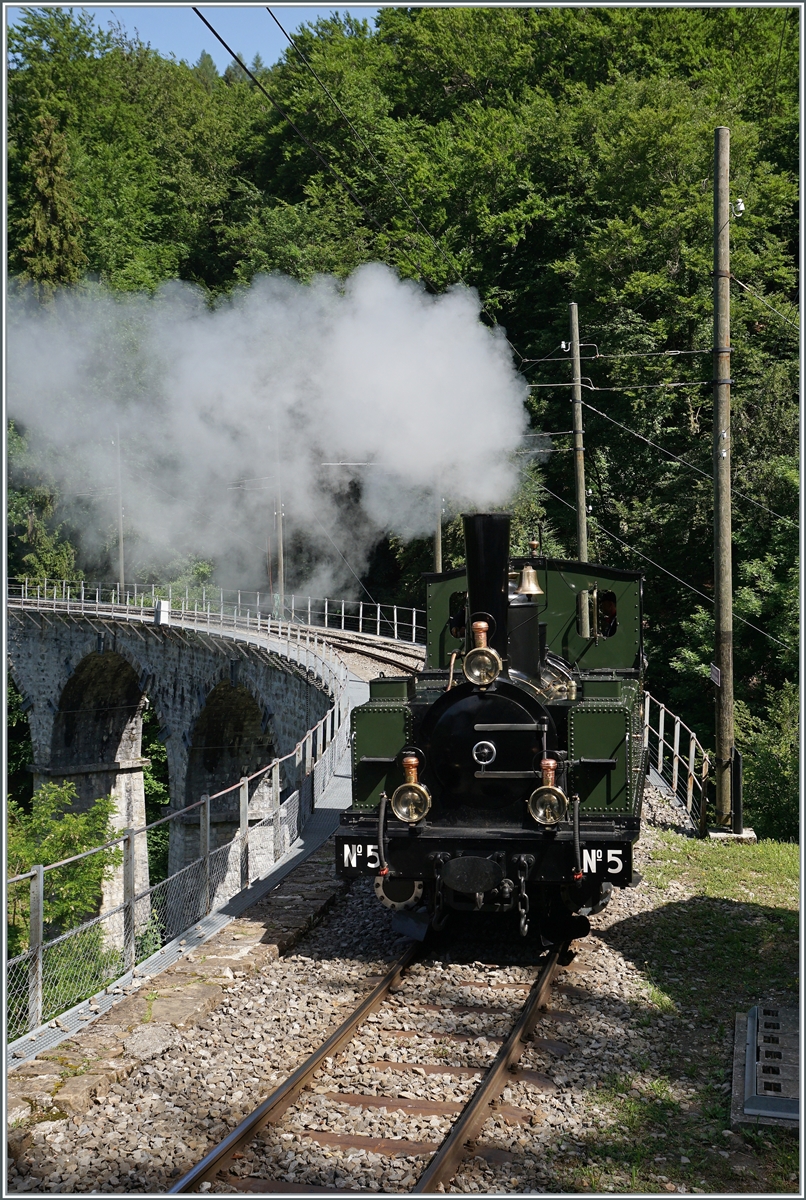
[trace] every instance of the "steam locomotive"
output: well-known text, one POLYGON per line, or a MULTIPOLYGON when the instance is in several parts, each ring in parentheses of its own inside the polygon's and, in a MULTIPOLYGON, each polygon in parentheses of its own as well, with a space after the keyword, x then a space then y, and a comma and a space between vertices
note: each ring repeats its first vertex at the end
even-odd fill
POLYGON ((533 541, 530 556, 510 558, 510 514, 465 514, 466 567, 427 575, 427 642, 424 669, 412 677, 380 677, 370 682, 370 700, 352 712, 352 805, 342 815, 336 838, 336 869, 344 877, 374 874, 378 900, 395 911, 395 927, 418 938, 444 925, 452 910, 512 914, 524 937, 531 929, 545 947, 589 932, 588 915, 603 910, 615 888, 635 885, 631 853, 638 836, 647 763, 643 743, 642 575, 601 565, 544 558, 533 541))

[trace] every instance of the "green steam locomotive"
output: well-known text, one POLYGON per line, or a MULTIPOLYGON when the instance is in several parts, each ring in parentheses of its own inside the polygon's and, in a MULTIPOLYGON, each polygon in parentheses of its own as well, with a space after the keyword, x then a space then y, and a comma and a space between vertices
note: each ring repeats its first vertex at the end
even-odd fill
POLYGON ((510 514, 496 513, 463 516, 467 567, 427 576, 427 642, 424 669, 412 677, 379 677, 370 683, 370 700, 352 713, 353 805, 343 813, 336 837, 336 869, 341 876, 374 875, 378 900, 395 911, 396 928, 421 939, 429 926, 441 929, 453 909, 511 914, 525 937, 531 927, 547 946, 589 932, 588 916, 605 907, 614 888, 635 885, 631 851, 638 837, 647 762, 643 741, 642 575, 595 564, 544 558, 533 541, 530 556, 510 558, 510 514))

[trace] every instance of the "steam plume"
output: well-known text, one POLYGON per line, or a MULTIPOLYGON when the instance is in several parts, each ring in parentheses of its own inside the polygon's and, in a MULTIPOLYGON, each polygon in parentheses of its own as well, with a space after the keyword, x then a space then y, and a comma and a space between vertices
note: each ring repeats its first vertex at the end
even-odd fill
POLYGON ((302 581, 300 563, 294 564, 299 590, 357 586, 333 546, 360 572, 379 537, 388 531, 406 538, 432 532, 438 491, 456 508, 482 508, 507 502, 518 480, 511 456, 525 430, 524 390, 502 333, 481 326, 476 292, 459 287, 435 298, 378 263, 360 268, 345 284, 323 276, 306 285, 280 276, 263 277, 212 310, 194 287, 171 282, 154 297, 111 295, 97 286, 65 294, 43 308, 21 294, 11 299, 8 335, 8 413, 25 428, 32 451, 49 465, 89 549, 110 539, 117 512, 117 429, 121 440, 128 572, 194 553, 215 560, 220 578, 245 585, 266 586, 266 541, 281 491, 288 540, 302 534, 317 546, 302 581))

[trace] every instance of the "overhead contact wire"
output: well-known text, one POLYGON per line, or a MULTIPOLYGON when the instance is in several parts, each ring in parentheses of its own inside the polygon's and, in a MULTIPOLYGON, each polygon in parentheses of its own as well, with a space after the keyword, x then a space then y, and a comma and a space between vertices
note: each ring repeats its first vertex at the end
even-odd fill
MULTIPOLYGON (((600 387, 593 384, 589 377, 583 377, 579 385, 587 390, 599 392, 613 392, 624 393, 639 390, 655 390, 667 388, 681 388, 713 385, 714 380, 696 381, 683 381, 665 382, 648 385, 632 385, 620 387, 600 387)), ((550 383, 536 383, 526 384, 530 388, 569 388, 576 380, 550 383)))
POLYGON ((792 320, 780 312, 769 303, 765 298, 761 296, 746 284, 739 280, 736 276, 731 274, 730 278, 735 282, 743 289, 768 308, 785 322, 794 328, 799 330, 799 323, 792 320))
MULTIPOLYGON (((714 599, 687 582, 653 560, 648 556, 605 528, 597 519, 596 528, 670 577, 711 604, 715 603, 714 599)), ((734 612, 734 618, 745 625, 785 648, 792 649, 790 644, 782 641, 761 628, 754 625, 734 612)), ((576 506, 565 500, 552 491, 542 483, 537 483, 540 488, 570 510, 576 512, 576 506)))
MULTIPOLYGON (((582 405, 650 446, 713 482, 713 475, 667 450, 649 439, 586 402, 582 401, 582 405)), ((740 497, 773 516, 791 525, 795 528, 799 527, 798 523, 764 505, 745 493, 733 489, 735 495, 740 497)))
MULTIPOLYGON (((712 350, 673 350, 668 350, 648 352, 629 352, 621 354, 597 354, 590 356, 581 356, 579 361, 614 360, 663 356, 670 357, 688 355, 712 355, 712 350)), ((533 364, 546 361, 559 362, 571 362, 570 353, 564 357, 547 357, 539 359, 524 359, 524 363, 533 364)))

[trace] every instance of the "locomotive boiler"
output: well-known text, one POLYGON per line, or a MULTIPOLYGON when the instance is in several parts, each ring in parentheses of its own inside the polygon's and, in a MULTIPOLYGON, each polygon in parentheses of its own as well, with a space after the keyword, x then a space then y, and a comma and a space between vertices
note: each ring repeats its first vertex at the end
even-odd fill
POLYGON ((352 712, 352 805, 342 815, 336 838, 336 868, 341 876, 373 875, 379 901, 396 911, 396 927, 417 937, 443 926, 452 910, 499 913, 518 922, 522 936, 532 930, 546 946, 589 932, 588 916, 603 909, 614 888, 633 886, 632 848, 639 835, 646 762, 643 744, 642 576, 637 573, 594 564, 543 558, 532 541, 530 556, 510 558, 510 514, 496 513, 463 516, 467 566, 427 576, 427 642, 424 668, 412 677, 380 677, 370 682, 370 700, 352 712))

